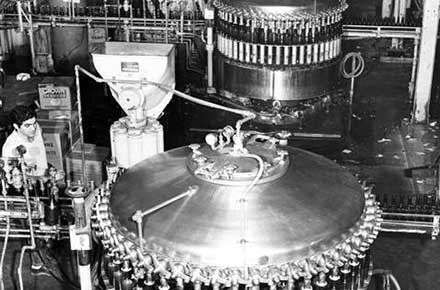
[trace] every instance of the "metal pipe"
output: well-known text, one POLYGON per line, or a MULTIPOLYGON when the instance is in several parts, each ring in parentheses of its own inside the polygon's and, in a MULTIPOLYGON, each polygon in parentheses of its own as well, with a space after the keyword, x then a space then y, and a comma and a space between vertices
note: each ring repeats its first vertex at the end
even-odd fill
POLYGON ((29 14, 29 26, 30 24, 29 30, 30 46, 32 63, 32 67, 35 72, 36 69, 36 59, 34 42, 33 27, 33 23, 32 14, 29 14))
POLYGON ((18 16, 19 26, 20 32, 23 32, 24 30, 22 16, 23 18, 22 5, 21 1, 17 1, 17 6, 18 16))
POLYGON ((169 44, 167 43, 169 43, 168 37, 169 38, 168 34, 168 30, 169 24, 168 25, 169 17, 169 12, 168 1, 166 1, 165 4, 165 43, 169 44))
POLYGON ((414 227, 428 227, 432 228, 432 223, 426 222, 411 222, 403 221, 405 222, 393 221, 383 221, 381 225, 381 227, 384 227, 386 225, 403 226, 414 227))
POLYGON ((130 42, 130 38, 133 39, 134 39, 134 32, 132 33, 130 33, 131 32, 130 27, 134 26, 133 25, 133 9, 132 4, 129 5, 130 17, 130 21, 129 32, 128 41, 130 42))
POLYGON ((25 165, 23 156, 20 157, 21 161, 21 168, 23 176, 24 183, 23 184, 23 189, 24 187, 23 193, 26 200, 26 207, 28 218, 29 226, 31 237, 31 244, 32 248, 35 248, 35 244, 34 231, 32 221, 32 211, 29 196, 29 192, 28 188, 29 186, 27 182, 28 182, 25 165))
POLYGON ((386 212, 382 212, 382 216, 398 216, 412 218, 434 218, 435 216, 436 215, 425 214, 421 214, 403 213, 396 213, 386 212))
POLYGON ((81 290, 91 290, 93 289, 92 284, 91 270, 90 263, 89 263, 85 265, 79 265, 79 274, 80 280, 81 290))
POLYGON ((23 197, 24 198, 18 197, 7 197, 1 196, 0 199, 0 201, 4 201, 17 202, 26 202, 25 198, 23 197))
MULTIPOLYGON (((8 239, 29 239, 30 237, 30 235, 22 234, 9 234, 8 239)), ((35 238, 42 239, 49 239, 54 238, 54 235, 35 235, 35 238)), ((61 239, 65 239, 70 237, 68 235, 64 237, 61 237, 61 239)), ((6 234, 0 234, 0 237, 6 237, 6 234)))
POLYGON ((438 168, 437 171, 437 185, 436 198, 435 200, 437 204, 440 200, 440 163, 437 168, 438 168))
MULTIPOLYGON (((23 258, 26 251, 28 250, 32 250, 36 247, 30 246, 25 246, 23 247, 22 247, 20 255, 19 265, 17 269, 19 280, 19 284, 20 290, 24 290, 23 284, 22 271, 23 258)), ((32 236, 31 237, 32 239, 32 236)))
MULTIPOLYGON (((81 243, 80 248, 77 248, 78 268, 79 273, 80 277, 80 284, 82 290, 92 290, 92 284, 90 266, 90 260, 89 251, 91 250, 90 245, 90 241, 85 241, 81 243)), ((89 230, 87 227, 86 213, 85 206, 85 200, 84 195, 79 195, 75 196, 78 192, 82 192, 84 191, 79 189, 69 191, 69 196, 72 196, 73 200, 74 211, 75 225, 75 235, 87 235, 87 239, 90 233, 84 233, 89 230)))
POLYGON ((138 210, 133 214, 132 219, 134 221, 137 223, 138 237, 139 246, 143 252, 143 246, 142 223, 143 217, 144 217, 173 203, 183 198, 188 196, 192 196, 194 194, 198 191, 198 186, 190 186, 185 192, 179 195, 165 201, 149 209, 144 211, 138 210))
MULTIPOLYGON (((68 21, 66 22, 53 22, 52 19, 44 18, 37 16, 33 17, 33 22, 38 26, 48 26, 52 25, 59 26, 64 26, 66 27, 71 26, 86 25, 88 24, 97 27, 101 25, 104 25, 106 21, 110 23, 115 27, 120 26, 120 19, 116 17, 86 17, 76 16, 74 20, 78 23, 71 23, 69 17, 57 17, 57 21, 68 21)), ((201 20, 188 20, 188 22, 177 20, 179 19, 168 19, 169 29, 175 29, 172 27, 189 27, 187 28, 195 27, 197 31, 203 31, 205 24, 205 22, 201 20)), ((133 18, 133 25, 137 25, 138 27, 155 26, 165 26, 166 19, 153 19, 155 18, 137 19, 133 18)), ((16 21, 16 17, 12 18, 3 15, 3 19, 5 23, 16 21)), ((1 25, 2 28, 8 27, 11 28, 17 27, 13 25, 9 26, 1 25)), ((22 23, 24 27, 27 23, 22 23)), ((183 32, 185 30, 179 29, 183 32)), ((165 27, 160 27, 163 29, 165 27)))
POLYGON ((396 233, 401 233, 418 234, 425 234, 429 231, 424 230, 412 229, 385 229, 381 228, 382 233, 383 232, 396 233))
POLYGON ((125 38, 124 36, 125 43, 126 42, 130 42, 130 27, 129 22, 126 18, 124 21, 124 27, 123 25, 124 29, 123 30, 125 38))
MULTIPOLYGON (((97 77, 89 72, 78 65, 76 65, 74 70, 78 71, 78 76, 80 71, 97 82, 100 83, 112 83, 116 82, 129 84, 146 85, 152 85, 173 93, 174 94, 182 98, 200 105, 211 108, 225 111, 237 114, 243 116, 252 116, 256 115, 253 112, 244 110, 235 109, 227 107, 206 101, 196 98, 184 93, 174 89, 166 85, 159 83, 149 81, 145 80, 132 80, 110 79, 106 79, 97 77)), ((77 81, 79 81, 79 77, 77 77, 77 81)))
POLYGON ((81 156, 82 166, 82 182, 83 184, 87 184, 86 175, 85 152, 84 135, 83 131, 82 118, 81 99, 80 86, 79 73, 80 67, 79 65, 75 65, 75 74, 76 82, 77 100, 78 116, 80 135, 81 156))
POLYGON ((411 79, 409 85, 409 97, 411 101, 414 97, 415 82, 416 76, 417 67, 419 43, 419 38, 414 38, 414 46, 413 61, 412 66, 411 79))
POLYGON ((74 11, 75 5, 74 0, 69 1, 71 2, 71 17, 72 19, 75 18, 75 9, 74 11))
POLYGON ((431 97, 431 93, 434 67, 438 28, 438 25, 433 25, 433 23, 438 23, 439 15, 439 10, 440 0, 425 0, 423 7, 423 21, 421 39, 417 74, 415 92, 414 103, 413 120, 417 123, 426 122, 429 118, 428 113, 429 114, 428 110, 431 97))
MULTIPOLYGON (((355 82, 355 77, 356 76, 352 75, 351 79, 349 95, 350 101, 349 99, 350 105, 351 107, 353 103, 354 92, 355 82)), ((354 56, 352 59, 352 72, 355 72, 356 70, 356 59, 354 56)))
MULTIPOLYGON (((58 232, 60 231, 54 230, 36 230, 33 232, 37 235, 38 234, 54 234, 60 233, 58 232)), ((9 231, 15 233, 25 233, 30 231, 27 229, 21 229, 14 228, 9 230, 9 231)), ((0 232, 4 232, 8 230, 6 229, 2 229, 4 228, 0 229, 0 232)), ((64 233, 68 233, 68 230, 66 229, 65 228, 64 233)))
POLYGON ((27 250, 32 250, 36 248, 35 238, 31 214, 31 209, 30 204, 28 187, 26 173, 24 166, 24 161, 22 156, 21 158, 21 164, 23 174, 24 184, 24 195, 26 199, 29 226, 31 242, 31 245, 23 246, 21 250, 19 262, 19 265, 17 269, 17 274, 18 272, 20 290, 24 289, 23 285, 22 272, 22 267, 24 255, 27 250))
POLYGON ((142 30, 153 31, 157 31, 172 30, 172 28, 166 28, 158 26, 157 27, 139 26, 129 26, 126 28, 130 31, 131 30, 142 30))
MULTIPOLYGON (((180 32, 183 33, 184 33, 184 15, 185 14, 181 13, 180 18, 180 32)), ((183 43, 183 35, 181 38, 181 43, 183 43)))
MULTIPOLYGON (((206 43, 207 57, 207 85, 208 93, 210 94, 214 94, 215 90, 213 86, 213 54, 214 50, 213 37, 213 29, 212 25, 208 24, 210 25, 207 28, 207 45, 206 43)), ((209 19, 208 22, 212 22, 209 19)))
POLYGON ((25 17, 25 18, 29 24, 29 29, 28 33, 29 33, 30 48, 32 65, 33 70, 35 71, 36 67, 36 60, 34 44, 33 28, 33 24, 32 15, 30 12, 28 17, 25 12, 23 10, 21 1, 17 1, 17 7, 18 15, 19 27, 21 32, 24 32, 23 17, 25 17))
MULTIPOLYGON (((6 221, 7 224, 5 238, 3 244, 3 248, 0 260, 0 289, 2 290, 6 289, 4 287, 3 270, 4 260, 6 253, 7 246, 10 232, 10 218, 8 217, 7 216, 6 221)), ((2 193, 5 198, 7 193, 6 189, 6 185, 5 178, 1 178, 2 189, 2 193)), ((8 205, 6 201, 4 203, 5 209, 8 209, 8 205)))
POLYGON ((11 219, 7 218, 7 224, 6 233, 4 238, 3 247, 0 260, 0 289, 2 290, 6 289, 4 287, 3 272, 4 258, 5 258, 7 246, 10 234, 10 220, 11 219))
POLYGON ((169 199, 149 209, 142 212, 141 213, 140 217, 142 218, 143 217, 149 215, 154 212, 163 208, 185 197, 190 196, 191 196, 197 192, 198 188, 198 186, 190 186, 187 191, 179 195, 169 199))
POLYGON ((105 21, 104 19, 105 33, 105 38, 107 42, 108 36, 108 16, 107 5, 107 1, 105 0, 104 3, 104 15, 105 21))

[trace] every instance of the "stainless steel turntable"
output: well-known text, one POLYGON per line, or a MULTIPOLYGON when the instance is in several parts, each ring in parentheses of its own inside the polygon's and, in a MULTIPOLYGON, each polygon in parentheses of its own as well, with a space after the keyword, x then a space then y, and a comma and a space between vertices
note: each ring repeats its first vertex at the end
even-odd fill
POLYGON ((357 273, 352 280, 354 289, 361 289, 368 275, 369 261, 366 254, 378 231, 380 223, 380 212, 374 199, 367 188, 363 188, 355 177, 334 162, 323 157, 297 148, 277 145, 277 140, 252 138, 244 139, 243 150, 237 154, 233 146, 224 146, 220 149, 208 145, 177 148, 145 160, 125 172, 109 190, 102 189, 96 209, 95 227, 98 235, 109 252, 118 254, 118 259, 125 259, 131 262, 134 268, 144 269, 140 280, 167 285, 173 279, 182 287, 187 283, 213 285, 258 285, 262 283, 275 284, 282 282, 286 285, 300 281, 301 287, 331 280, 338 281, 347 273, 357 273), (139 230, 132 214, 150 209, 149 214, 141 220, 139 230), (260 172, 261 176, 253 186, 249 186, 260 172), (171 200, 166 206, 158 206, 171 200), (181 199, 172 199, 180 195, 181 199), (154 278, 158 272, 159 278, 154 278))

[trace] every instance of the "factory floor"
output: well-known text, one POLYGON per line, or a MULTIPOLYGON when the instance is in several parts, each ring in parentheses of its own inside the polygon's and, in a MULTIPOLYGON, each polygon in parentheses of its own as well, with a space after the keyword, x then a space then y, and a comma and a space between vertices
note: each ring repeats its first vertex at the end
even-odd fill
MULTIPOLYGON (((439 153, 439 149, 436 134, 440 131, 435 120, 431 120, 431 126, 409 126, 404 120, 410 117, 411 106, 408 97, 408 84, 411 66, 402 64, 370 63, 368 71, 358 81, 353 108, 351 138, 345 143, 341 156, 340 163, 357 172, 362 177, 375 184, 374 192, 379 196, 379 200, 383 203, 401 195, 409 195, 414 192, 423 193, 429 190, 429 186, 404 177, 404 168, 432 164, 439 153)), ((440 242, 427 235, 387 233, 381 233, 372 248, 375 269, 386 269, 392 272, 400 283, 402 289, 411 290, 418 290, 439 289, 440 281, 440 242)), ((381 283, 372 283, 369 289, 375 289, 373 285, 381 283)), ((431 114, 436 115, 437 111, 431 114)))
MULTIPOLYGON (((370 60, 367 64, 367 70, 361 78, 357 80, 356 91, 353 107, 351 133, 345 141, 331 144, 322 143, 318 151, 364 176, 376 185, 375 189, 376 193, 398 194, 412 189, 412 183, 401 177, 404 168, 409 166, 403 148, 390 146, 402 133, 397 131, 403 119, 409 117, 410 105, 408 98, 408 84, 411 72, 411 65, 405 64, 388 64, 370 60), (379 140, 387 140, 385 144, 379 140)), ((425 290, 440 289, 440 242, 431 239, 428 235, 424 236, 418 235, 381 233, 372 248, 375 269, 389 269, 398 280, 402 289, 411 290, 425 290)), ((23 269, 24 289, 73 289, 68 283, 60 281, 64 276, 59 273, 50 273, 46 271, 31 273, 29 262, 29 256, 25 255, 23 269)), ((18 289, 17 273, 18 259, 21 243, 14 241, 9 244, 3 273, 5 281, 5 289, 18 289)), ((72 279, 70 254, 65 254, 60 260, 64 263, 63 268, 72 279)), ((166 138, 173 139, 170 135, 179 134, 179 126, 175 127, 169 126, 172 130, 168 132, 166 138)), ((369 289, 374 290, 381 284, 380 280, 373 279, 369 289)), ((173 144, 168 142, 168 148, 174 145, 184 145, 180 141, 173 144)), ((98 131, 108 130, 103 124, 101 128, 93 128, 98 131)), ((434 156, 437 151, 433 150, 428 156, 434 156)))

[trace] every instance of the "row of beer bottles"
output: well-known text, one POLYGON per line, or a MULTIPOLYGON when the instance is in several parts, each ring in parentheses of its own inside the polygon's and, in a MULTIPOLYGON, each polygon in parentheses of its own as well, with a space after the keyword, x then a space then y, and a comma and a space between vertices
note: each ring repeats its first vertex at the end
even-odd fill
POLYGON ((329 41, 311 44, 299 45, 286 45, 256 44, 246 43, 226 38, 221 35, 217 35, 217 50, 228 58, 242 62, 267 65, 305 65, 323 63, 334 59, 341 54, 341 38, 337 38, 329 41))
POLYGON ((286 29, 276 28, 269 26, 261 26, 253 29, 247 25, 236 25, 225 21, 219 20, 217 23, 217 31, 221 34, 230 38, 246 42, 264 44, 286 45, 309 44, 331 40, 342 34, 342 23, 338 22, 331 25, 322 27, 318 25, 314 26, 292 26, 286 29))
MULTIPOLYGON (((123 17, 146 18, 160 18, 162 19, 166 17, 165 13, 159 8, 149 4, 149 7, 145 7, 145 12, 142 7, 128 7, 121 4, 118 10, 118 5, 96 6, 74 7, 74 16, 106 17, 123 17)), ((34 15, 57 16, 70 16, 70 11, 68 6, 59 6, 43 5, 33 6, 32 4, 31 10, 34 15)), ((191 11, 176 11, 170 10, 168 13, 168 17, 172 19, 179 19, 183 16, 184 19, 203 19, 203 14, 201 10, 191 11)), ((3 10, 3 13, 10 14, 16 14, 16 6, 13 5, 3 10)))

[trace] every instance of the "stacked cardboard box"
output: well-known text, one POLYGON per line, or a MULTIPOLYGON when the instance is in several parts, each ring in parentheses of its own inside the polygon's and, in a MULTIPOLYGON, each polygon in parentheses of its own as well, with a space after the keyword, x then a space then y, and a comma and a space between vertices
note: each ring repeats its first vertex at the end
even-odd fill
POLYGON ((37 120, 42 129, 43 137, 46 148, 48 162, 59 169, 66 170, 65 165, 65 159, 67 152, 73 148, 73 144, 79 139, 79 113, 75 110, 76 100, 76 96, 74 88, 75 79, 70 76, 59 76, 55 77, 45 77, 38 85, 39 100, 41 109, 37 111, 37 120))
POLYGON ((68 120, 72 123, 72 127, 78 127, 79 123, 79 116, 78 111, 72 110, 74 111, 62 110, 47 110, 41 109, 36 112, 37 114, 37 118, 39 119, 52 120, 68 120))
POLYGON ((73 148, 73 145, 78 141, 80 136, 79 121, 79 116, 77 111, 72 111, 50 110, 37 110, 37 120, 41 126, 56 126, 62 124, 67 128, 69 136, 69 142, 70 148, 73 148))
POLYGON ((65 170, 64 161, 66 153, 73 148, 73 144, 79 139, 78 112, 74 111, 61 111, 39 110, 37 113, 37 119, 42 129, 44 144, 45 142, 46 152, 48 162, 57 168, 65 170))
POLYGON ((74 109, 76 102, 76 95, 74 91, 74 85, 75 79, 69 76, 49 77, 45 78, 42 82, 38 84, 38 88, 40 104, 40 108, 47 110, 65 110, 69 111, 74 109))
MULTIPOLYGON (((105 173, 104 162, 109 156, 110 150, 106 147, 100 147, 86 146, 93 149, 89 152, 85 152, 85 175, 88 181, 93 180, 97 185, 101 184, 105 177, 105 173)), ((82 179, 82 159, 80 151, 75 150, 69 152, 66 157, 66 178, 75 181, 82 179)))
POLYGON ((42 134, 45 147, 46 151, 47 159, 48 163, 52 165, 58 169, 64 169, 64 159, 65 155, 69 149, 70 143, 68 131, 65 125, 61 124, 54 124, 50 125, 46 124, 40 124, 42 129, 42 134))

